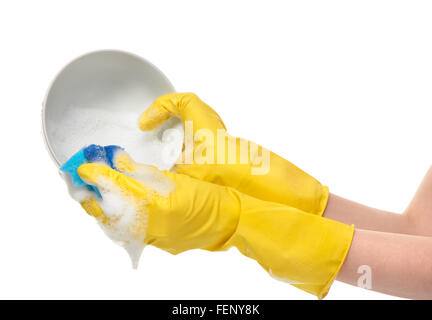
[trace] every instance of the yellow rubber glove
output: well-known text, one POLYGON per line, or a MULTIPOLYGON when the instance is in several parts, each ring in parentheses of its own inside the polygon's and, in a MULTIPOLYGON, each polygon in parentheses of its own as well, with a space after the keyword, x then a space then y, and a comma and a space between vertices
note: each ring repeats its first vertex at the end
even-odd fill
POLYGON ((198 179, 232 187, 244 193, 260 199, 286 204, 314 214, 322 215, 326 206, 329 192, 327 187, 323 186, 315 179, 285 159, 246 140, 231 137, 227 135, 225 126, 218 114, 193 93, 173 93, 159 97, 141 116, 139 120, 139 127, 144 131, 156 128, 173 115, 182 119, 185 127, 185 148, 182 158, 183 163, 178 163, 175 167, 176 172, 183 173, 198 179), (246 150, 246 158, 244 155, 240 150, 246 150), (261 161, 261 168, 256 164, 261 161), (224 140, 224 145, 218 142, 224 140), (230 148, 235 151, 230 153, 230 148), (264 155, 268 155, 267 161, 264 155))
POLYGON ((288 282, 323 299, 328 291, 342 264, 349 249, 353 233, 353 227, 317 216, 286 205, 260 200, 244 194, 232 188, 198 180, 182 174, 158 171, 156 168, 142 165, 138 166, 125 158, 121 161, 125 166, 117 165, 120 170, 125 170, 126 175, 101 164, 83 164, 78 169, 78 173, 85 182, 97 187, 102 195, 102 200, 93 201, 86 209, 102 223, 109 226, 116 219, 121 219, 121 215, 111 212, 108 216, 101 208, 109 208, 104 202, 108 199, 121 199, 129 204, 127 212, 135 212, 130 229, 134 237, 142 239, 145 243, 153 245, 174 254, 190 249, 223 250, 235 245, 242 254, 255 260, 274 277, 288 282))

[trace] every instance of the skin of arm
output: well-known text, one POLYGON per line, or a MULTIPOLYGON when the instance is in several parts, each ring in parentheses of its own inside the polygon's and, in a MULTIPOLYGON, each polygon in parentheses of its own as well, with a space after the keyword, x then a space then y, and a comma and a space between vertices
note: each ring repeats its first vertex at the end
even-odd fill
POLYGON ((325 212, 324 212, 323 217, 341 222, 350 225, 354 224, 356 228, 376 231, 407 234, 413 234, 414 230, 409 223, 407 215, 388 212, 369 207, 343 198, 334 194, 330 194, 325 212))
POLYGON ((335 195, 330 195, 324 217, 348 224, 354 224, 356 228, 352 244, 346 259, 336 279, 356 286, 361 274, 359 267, 366 266, 370 272, 370 289, 387 294, 414 299, 432 299, 432 166, 427 173, 410 204, 403 214, 397 214, 375 209, 344 199, 335 195))
POLYGON ((336 279, 349 284, 356 285, 360 275, 358 272, 360 266, 367 266, 370 270, 371 290, 402 297, 413 299, 432 299, 432 238, 428 237, 389 233, 366 230, 356 229, 350 250, 344 263, 336 279))
POLYGON ((372 208, 343 198, 333 194, 329 195, 328 203, 325 211, 323 217, 351 225, 354 224, 356 228, 376 231, 426 236, 432 236, 432 167, 430 167, 419 187, 413 199, 403 214, 393 213, 372 208))

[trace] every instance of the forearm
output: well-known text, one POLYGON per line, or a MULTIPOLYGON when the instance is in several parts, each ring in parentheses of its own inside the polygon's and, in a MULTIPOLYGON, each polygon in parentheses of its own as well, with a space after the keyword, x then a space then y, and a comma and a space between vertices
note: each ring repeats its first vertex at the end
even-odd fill
POLYGON ((358 273, 360 266, 367 266, 371 270, 370 279, 371 290, 394 295, 414 299, 432 299, 432 238, 427 237, 397 234, 356 229, 349 253, 336 279, 356 286, 361 274, 358 273))
POLYGON ((432 236, 432 166, 425 176, 410 204, 403 214, 397 214, 376 209, 365 206, 332 194, 329 195, 328 203, 323 216, 327 218, 349 224, 354 224, 356 228, 368 230, 426 236, 432 236))
POLYGON ((332 194, 330 194, 327 206, 323 216, 326 218, 338 221, 350 225, 355 225, 355 227, 361 229, 395 233, 411 234, 415 234, 415 231, 411 226, 406 215, 393 213, 368 207, 332 194))

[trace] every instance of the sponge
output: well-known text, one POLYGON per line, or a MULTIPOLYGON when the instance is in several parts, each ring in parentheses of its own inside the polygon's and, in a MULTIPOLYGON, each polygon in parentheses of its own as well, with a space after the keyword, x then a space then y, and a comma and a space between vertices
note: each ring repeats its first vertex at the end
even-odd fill
POLYGON ((114 158, 117 152, 124 149, 115 145, 103 146, 92 144, 82 149, 76 153, 66 162, 60 167, 60 170, 70 175, 73 185, 77 187, 81 187, 85 186, 89 190, 95 192, 98 197, 101 198, 99 190, 95 187, 84 182, 80 177, 77 172, 78 167, 85 163, 102 163, 107 165, 116 170, 117 170, 114 164, 114 158))

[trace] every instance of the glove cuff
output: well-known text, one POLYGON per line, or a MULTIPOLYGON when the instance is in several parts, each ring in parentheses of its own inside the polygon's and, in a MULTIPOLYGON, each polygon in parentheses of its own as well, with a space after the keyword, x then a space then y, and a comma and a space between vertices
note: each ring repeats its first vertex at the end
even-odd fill
POLYGON ((236 231, 223 248, 234 246, 243 254, 255 260, 272 276, 279 280, 287 282, 322 299, 326 296, 345 259, 350 247, 354 231, 354 227, 308 213, 295 208, 275 203, 267 202, 246 196, 241 200, 242 208, 238 225, 236 231))

